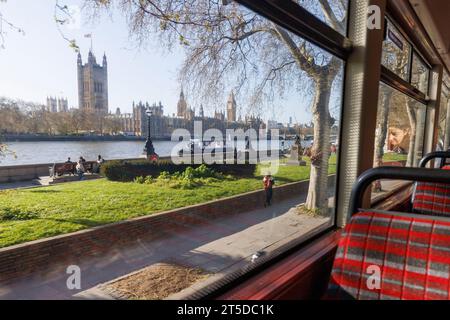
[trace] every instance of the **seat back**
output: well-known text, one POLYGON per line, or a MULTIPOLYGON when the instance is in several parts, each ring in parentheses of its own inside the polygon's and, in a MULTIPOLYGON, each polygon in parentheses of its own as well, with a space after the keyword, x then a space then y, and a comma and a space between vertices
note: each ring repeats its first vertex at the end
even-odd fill
POLYGON ((345 228, 339 243, 334 263, 327 295, 328 299, 408 299, 419 300, 450 299, 450 218, 386 212, 378 212, 374 211, 355 214, 345 228))
MULTIPOLYGON (((417 182, 415 188, 414 194, 412 200, 412 208, 415 213, 443 216, 450 216, 450 185, 446 184, 439 183, 417 182)), ((441 169, 448 170, 450 169, 449 166, 445 166, 441 169)))

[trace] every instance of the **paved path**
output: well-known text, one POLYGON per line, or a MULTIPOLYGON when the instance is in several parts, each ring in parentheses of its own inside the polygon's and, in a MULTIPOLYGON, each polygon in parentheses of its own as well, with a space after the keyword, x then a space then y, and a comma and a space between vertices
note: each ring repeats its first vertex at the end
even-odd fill
POLYGON ((13 182, 5 183, 0 183, 0 190, 17 189, 23 188, 38 187, 48 185, 48 180, 50 179, 45 179, 45 177, 41 177, 43 178, 26 181, 13 182))
POLYGON ((66 284, 67 277, 66 270, 67 266, 63 265, 56 268, 50 273, 35 275, 7 286, 0 286, 0 299, 67 299, 80 292, 155 263, 163 261, 174 261, 199 267, 214 273, 220 272, 245 259, 249 259, 257 250, 269 250, 277 245, 295 238, 320 225, 328 222, 328 218, 316 218, 306 215, 299 215, 294 209, 296 205, 304 202, 304 196, 276 204, 270 207, 214 220, 208 225, 200 227, 195 227, 181 234, 174 234, 165 238, 146 242, 136 242, 124 248, 117 249, 106 255, 87 261, 80 265, 81 271, 81 290, 68 290, 66 284))

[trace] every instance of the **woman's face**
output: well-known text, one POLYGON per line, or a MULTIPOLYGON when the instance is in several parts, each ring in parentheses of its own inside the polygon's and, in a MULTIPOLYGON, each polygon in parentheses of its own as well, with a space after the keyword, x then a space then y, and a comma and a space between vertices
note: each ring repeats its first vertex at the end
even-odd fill
POLYGON ((406 134, 404 130, 397 128, 390 128, 389 131, 389 143, 394 146, 397 146, 401 144, 404 139, 406 134))

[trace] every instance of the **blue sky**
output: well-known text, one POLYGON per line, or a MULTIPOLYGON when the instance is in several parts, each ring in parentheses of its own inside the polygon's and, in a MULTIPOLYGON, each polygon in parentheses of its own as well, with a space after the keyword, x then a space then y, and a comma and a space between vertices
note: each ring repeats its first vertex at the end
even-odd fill
MULTIPOLYGON (((6 19, 25 30, 25 36, 2 26, 7 33, 5 39, 5 49, 0 50, 0 96, 4 96, 43 103, 48 95, 57 96, 64 96, 68 98, 70 107, 77 107, 77 91, 76 54, 58 32, 54 19, 54 0, 9 0, 5 3, 0 3, 0 11, 6 19)), ((93 33, 93 50, 99 63, 105 51, 108 61, 109 108, 112 112, 119 106, 123 112, 130 112, 132 101, 163 102, 165 114, 175 113, 180 87, 177 78, 177 70, 183 59, 183 51, 175 49, 170 55, 149 45, 145 48, 136 48, 136 44, 129 39, 128 28, 125 20, 117 11, 110 17, 104 16, 94 24, 87 21, 82 14, 80 28, 71 29, 63 28, 64 34, 71 39, 75 38, 81 49, 82 57, 85 62, 90 45, 90 40, 82 36, 87 33, 93 33)), ((299 100, 300 94, 291 94, 285 99, 273 102, 280 112, 268 111, 264 118, 273 118, 282 122, 288 122, 290 115, 295 122, 310 122, 311 116, 307 109, 311 102, 311 96, 299 100)), ((68 0, 63 3, 70 5, 79 5, 80 1, 68 0)), ((224 96, 224 108, 226 101, 227 92, 224 96)), ((206 110, 207 115, 214 110, 206 110)))

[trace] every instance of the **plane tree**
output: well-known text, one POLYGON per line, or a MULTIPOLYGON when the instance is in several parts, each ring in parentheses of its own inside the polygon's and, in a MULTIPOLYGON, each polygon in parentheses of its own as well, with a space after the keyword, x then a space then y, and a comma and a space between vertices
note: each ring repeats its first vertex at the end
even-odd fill
MULTIPOLYGON (((140 45, 147 45, 153 40, 160 47, 170 50, 177 46, 183 47, 185 55, 179 73, 179 78, 185 91, 190 92, 193 98, 213 106, 218 103, 227 89, 231 88, 247 102, 248 108, 247 113, 259 114, 277 97, 282 97, 293 90, 299 93, 299 103, 303 96, 311 99, 310 111, 314 128, 314 144, 312 148, 310 182, 306 206, 309 210, 327 211, 328 168, 330 153, 330 132, 333 121, 330 111, 331 95, 333 84, 342 70, 342 61, 314 45, 234 2, 219 0, 139 0, 85 0, 85 6, 93 17, 117 8, 126 15, 129 27, 130 36, 140 45)), ((346 22, 346 0, 303 0, 297 2, 318 15, 337 31, 344 33, 346 22)))

